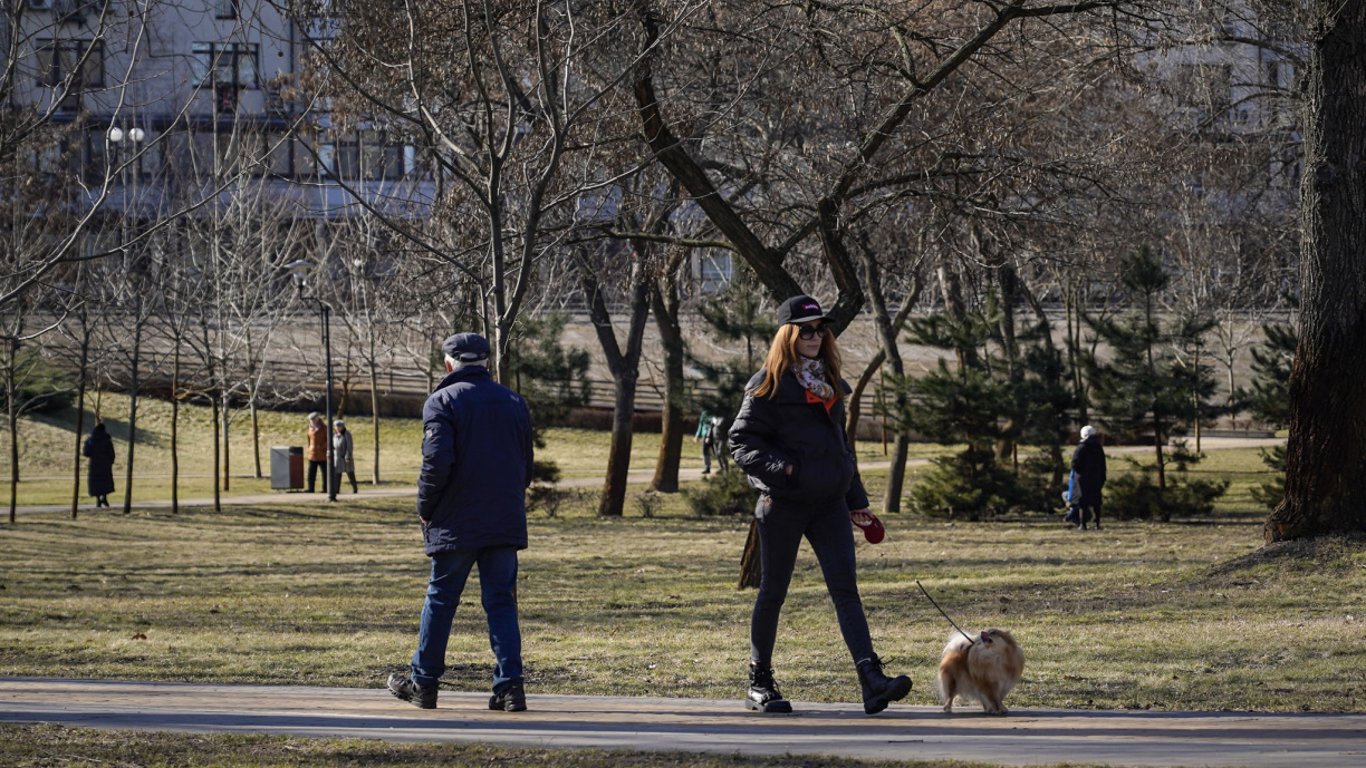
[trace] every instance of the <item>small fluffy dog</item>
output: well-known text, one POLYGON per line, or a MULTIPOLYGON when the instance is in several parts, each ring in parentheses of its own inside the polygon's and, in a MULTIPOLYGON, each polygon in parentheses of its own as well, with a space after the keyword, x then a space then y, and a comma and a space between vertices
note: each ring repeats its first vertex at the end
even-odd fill
POLYGON ((956 697, 981 702, 985 713, 1003 715, 1008 712, 1002 700, 1020 679, 1024 664, 1023 653, 1010 632, 994 628, 981 632, 978 637, 970 641, 958 631, 951 635, 945 648, 939 668, 936 689, 946 713, 952 713, 952 706, 956 697))

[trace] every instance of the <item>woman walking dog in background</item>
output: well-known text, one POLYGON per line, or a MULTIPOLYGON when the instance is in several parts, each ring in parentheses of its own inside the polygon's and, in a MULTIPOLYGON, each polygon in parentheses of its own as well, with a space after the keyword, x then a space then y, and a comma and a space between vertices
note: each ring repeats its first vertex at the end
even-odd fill
POLYGON ((872 516, 844 425, 847 384, 840 377, 840 359, 836 342, 817 301, 802 294, 784 302, 778 312, 778 328, 762 368, 749 382, 741 407, 729 432, 733 458, 761 494, 755 510, 760 545, 761 581, 751 620, 750 686, 746 705, 760 712, 791 712, 791 706, 778 690, 771 664, 780 612, 791 580, 801 539, 805 536, 818 558, 843 637, 856 666, 866 713, 875 714, 908 694, 912 685, 908 677, 887 678, 874 651, 857 584, 852 520, 866 521, 872 516))

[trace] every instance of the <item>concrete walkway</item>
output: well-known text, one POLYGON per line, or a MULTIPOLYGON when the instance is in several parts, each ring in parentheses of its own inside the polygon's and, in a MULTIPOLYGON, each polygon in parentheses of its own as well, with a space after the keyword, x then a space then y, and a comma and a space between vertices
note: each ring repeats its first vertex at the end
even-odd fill
POLYGON ((1136 766, 1286 766, 1320 768, 1366 765, 1366 715, 1097 711, 1021 709, 1002 719, 971 712, 947 716, 934 707, 895 707, 876 717, 865 717, 859 705, 794 703, 796 714, 761 716, 745 711, 738 700, 668 699, 530 695, 526 713, 490 712, 486 693, 441 692, 437 710, 421 710, 393 699, 385 690, 14 678, 0 678, 0 722, 44 722, 83 727, 188 732, 232 732, 433 742, 479 742, 512 746, 703 752, 750 755, 831 755, 867 759, 953 759, 1011 765, 1070 763, 1136 766))

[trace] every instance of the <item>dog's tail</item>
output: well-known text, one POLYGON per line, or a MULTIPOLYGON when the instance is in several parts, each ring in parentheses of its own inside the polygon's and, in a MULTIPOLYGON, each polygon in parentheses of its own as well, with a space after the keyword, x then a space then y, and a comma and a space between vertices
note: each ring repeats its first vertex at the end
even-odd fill
POLYGON ((944 650, 944 654, 955 653, 965 653, 973 643, 971 639, 960 632, 954 631, 949 634, 944 650))

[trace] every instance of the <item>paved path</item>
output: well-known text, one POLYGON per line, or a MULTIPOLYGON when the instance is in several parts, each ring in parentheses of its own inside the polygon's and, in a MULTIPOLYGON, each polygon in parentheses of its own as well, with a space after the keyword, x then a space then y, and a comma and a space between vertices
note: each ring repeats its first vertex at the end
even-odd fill
POLYGON ((49 722, 73 726, 187 732, 235 732, 435 742, 477 742, 530 747, 584 747, 648 751, 686 751, 752 755, 832 755, 868 759, 953 759, 1011 765, 1070 763, 1134 766, 1286 766, 1320 768, 1366 765, 1366 715, 1135 712, 1020 709, 1003 718, 967 713, 950 716, 926 706, 895 707, 876 717, 865 717, 859 705, 795 703, 797 714, 761 716, 745 711, 738 701, 529 695, 527 713, 490 712, 485 693, 441 692, 438 709, 425 711, 397 701, 384 690, 15 678, 0 678, 0 722, 49 722))

